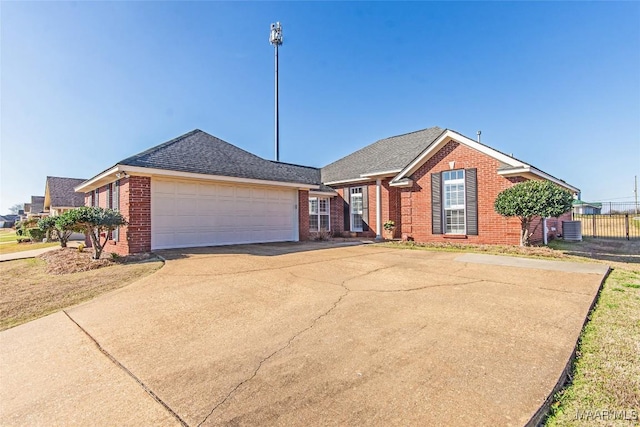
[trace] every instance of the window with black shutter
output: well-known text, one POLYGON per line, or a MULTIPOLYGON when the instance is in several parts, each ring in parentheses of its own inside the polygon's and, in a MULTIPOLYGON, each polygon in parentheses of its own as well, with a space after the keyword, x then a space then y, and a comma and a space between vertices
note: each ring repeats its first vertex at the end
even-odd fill
POLYGON ((477 168, 462 170, 451 170, 431 175, 432 221, 432 234, 471 235, 478 235, 477 168))

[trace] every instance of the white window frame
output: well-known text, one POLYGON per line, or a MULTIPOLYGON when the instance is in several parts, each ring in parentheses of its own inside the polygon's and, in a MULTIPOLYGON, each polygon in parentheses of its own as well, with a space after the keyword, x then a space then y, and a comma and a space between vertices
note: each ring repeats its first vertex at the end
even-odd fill
MULTIPOLYGON (((110 208, 118 212, 120 208, 120 199, 119 201, 120 193, 120 184, 119 180, 117 180, 110 185, 110 198, 109 200, 110 208)), ((111 235, 112 240, 119 242, 120 227, 116 227, 112 232, 112 237, 111 235)))
POLYGON ((458 169, 456 170, 444 171, 442 174, 442 202, 443 212, 444 234, 457 235, 466 235, 466 192, 465 173, 464 169, 458 169), (463 194, 462 204, 458 204, 447 206, 447 200, 448 186, 458 186, 462 184, 462 196, 463 194), (462 214, 462 221, 463 225, 462 230, 458 229, 454 230, 449 229, 449 223, 447 215, 448 212, 454 212, 454 211, 458 212, 458 215, 462 214), (454 172, 457 174, 462 171, 462 178, 457 177, 452 179, 446 177, 454 172))
POLYGON ((326 217, 327 221, 327 227, 326 231, 331 231, 330 210, 330 198, 326 197, 313 197, 309 197, 309 214, 310 218, 313 216, 317 217, 317 227, 313 228, 311 226, 311 221, 309 221, 309 228, 311 232, 317 232, 322 230, 321 225, 321 217, 326 217), (322 211, 320 207, 321 205, 321 201, 326 201, 326 211, 322 211), (312 208, 315 203, 315 209, 312 208))
POLYGON ((361 187, 350 187, 349 191, 350 195, 349 203, 350 209, 350 231, 355 232, 362 232, 363 230, 364 220, 363 216, 364 210, 364 201, 363 197, 364 187, 360 186, 361 187), (359 205, 360 209, 356 209, 358 204, 359 203, 354 203, 354 199, 360 199, 359 205), (359 222, 359 226, 360 227, 356 226, 356 222, 359 222))

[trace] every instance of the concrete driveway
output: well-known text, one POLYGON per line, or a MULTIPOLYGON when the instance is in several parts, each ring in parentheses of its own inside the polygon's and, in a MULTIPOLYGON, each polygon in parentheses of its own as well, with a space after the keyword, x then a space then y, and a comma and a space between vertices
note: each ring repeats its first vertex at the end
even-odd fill
POLYGON ((604 266, 450 253, 401 250, 372 245, 320 249, 323 245, 309 243, 227 247, 162 252, 168 263, 159 271, 136 283, 76 307, 0 333, 0 425, 10 425, 288 425, 524 425, 549 395, 570 357, 584 321, 606 271, 604 266))

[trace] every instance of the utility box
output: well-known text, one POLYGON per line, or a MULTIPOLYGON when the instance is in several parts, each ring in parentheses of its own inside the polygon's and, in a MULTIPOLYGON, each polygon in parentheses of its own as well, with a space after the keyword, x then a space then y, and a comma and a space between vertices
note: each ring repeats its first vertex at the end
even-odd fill
POLYGON ((563 239, 567 241, 582 241, 582 232, 581 228, 582 222, 580 221, 562 221, 563 229, 563 239))

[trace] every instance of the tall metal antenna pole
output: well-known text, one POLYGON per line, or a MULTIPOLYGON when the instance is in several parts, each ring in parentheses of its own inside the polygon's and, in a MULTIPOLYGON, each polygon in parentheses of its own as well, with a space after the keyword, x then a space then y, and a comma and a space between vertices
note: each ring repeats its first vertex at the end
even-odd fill
POLYGON ((283 42, 282 28, 280 22, 276 22, 275 24, 271 23, 270 42, 275 47, 275 160, 279 162, 279 98, 278 100, 279 90, 278 86, 279 82, 278 75, 278 48, 283 42))

